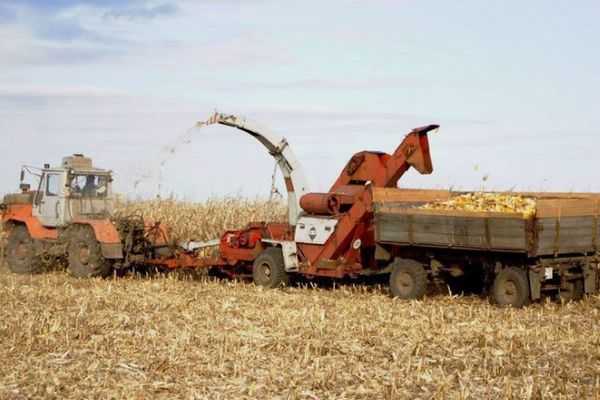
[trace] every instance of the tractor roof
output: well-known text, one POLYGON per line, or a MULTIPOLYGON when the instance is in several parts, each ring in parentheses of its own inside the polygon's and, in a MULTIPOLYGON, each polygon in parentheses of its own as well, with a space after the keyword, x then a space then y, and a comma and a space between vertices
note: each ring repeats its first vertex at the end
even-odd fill
POLYGON ((64 157, 61 164, 57 169, 61 169, 74 170, 75 172, 88 173, 109 173, 109 171, 103 169, 95 168, 93 165, 92 159, 81 154, 75 154, 71 156, 64 157))

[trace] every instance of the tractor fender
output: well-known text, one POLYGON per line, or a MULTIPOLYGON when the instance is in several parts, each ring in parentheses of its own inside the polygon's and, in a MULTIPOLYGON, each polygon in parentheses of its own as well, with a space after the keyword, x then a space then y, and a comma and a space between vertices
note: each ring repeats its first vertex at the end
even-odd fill
POLYGON ((80 220, 82 219, 73 221, 73 224, 80 225, 87 225, 93 229, 95 236, 101 247, 103 257, 107 259, 121 259, 124 257, 123 252, 123 247, 119 233, 114 224, 108 220, 80 220))
POLYGON ((37 218, 32 215, 32 205, 9 205, 4 212, 2 216, 2 222, 6 224, 24 224, 27 228, 30 235, 33 239, 42 240, 54 240, 58 239, 58 230, 54 228, 47 228, 42 225, 38 218, 37 218))

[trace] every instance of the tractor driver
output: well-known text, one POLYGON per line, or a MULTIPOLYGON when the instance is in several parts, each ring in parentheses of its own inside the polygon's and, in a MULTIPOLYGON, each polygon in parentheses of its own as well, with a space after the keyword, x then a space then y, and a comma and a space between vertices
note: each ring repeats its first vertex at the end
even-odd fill
POLYGON ((87 176, 86 177, 86 183, 82 191, 82 194, 87 197, 94 197, 96 196, 97 188, 95 184, 95 176, 89 175, 87 176))

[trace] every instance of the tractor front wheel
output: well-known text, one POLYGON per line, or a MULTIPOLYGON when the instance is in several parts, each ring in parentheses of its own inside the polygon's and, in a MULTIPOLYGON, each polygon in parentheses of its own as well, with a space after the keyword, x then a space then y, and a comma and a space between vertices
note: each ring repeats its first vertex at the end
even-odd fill
POLYGON ((105 277, 109 275, 112 271, 112 263, 103 257, 100 243, 98 242, 92 229, 86 226, 77 226, 69 229, 67 234, 68 269, 73 276, 78 278, 105 277))
POLYGON ((35 274, 43 271, 41 258, 37 255, 36 242, 30 235, 26 226, 22 225, 16 225, 11 230, 8 237, 6 252, 7 263, 10 270, 15 273, 20 274, 35 274))
POLYGON ((256 285, 271 288, 276 288, 289 285, 289 275, 285 270, 283 255, 281 249, 276 247, 270 247, 263 251, 254 262, 253 267, 253 280, 256 285))

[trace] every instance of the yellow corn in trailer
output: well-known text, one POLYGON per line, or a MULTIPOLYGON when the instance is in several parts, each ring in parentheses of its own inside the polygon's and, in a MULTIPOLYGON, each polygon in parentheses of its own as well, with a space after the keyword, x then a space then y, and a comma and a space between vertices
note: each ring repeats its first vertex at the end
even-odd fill
POLYGON ((534 216, 536 211, 536 199, 515 194, 475 192, 477 193, 468 193, 455 196, 448 200, 428 203, 420 207, 421 209, 438 210, 450 210, 480 212, 517 213, 522 213, 525 219, 534 216))

